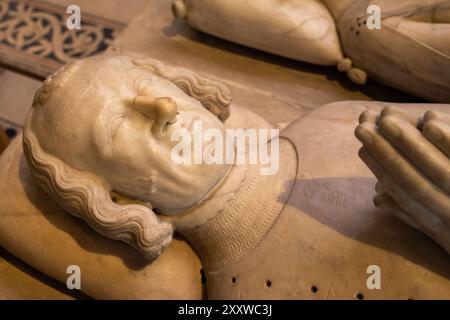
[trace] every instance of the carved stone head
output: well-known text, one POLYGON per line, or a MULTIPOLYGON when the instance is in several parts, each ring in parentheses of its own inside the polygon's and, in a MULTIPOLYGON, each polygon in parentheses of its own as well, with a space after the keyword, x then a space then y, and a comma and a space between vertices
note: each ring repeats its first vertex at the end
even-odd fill
POLYGON ((201 120, 204 127, 224 130, 223 122, 229 115, 230 94, 227 88, 221 84, 183 69, 169 67, 150 59, 119 55, 112 55, 85 59, 66 66, 48 78, 37 92, 24 129, 24 151, 32 173, 40 185, 68 212, 83 219, 98 232, 108 237, 129 243, 150 259, 157 257, 171 241, 173 230, 172 225, 159 220, 153 210, 163 214, 173 214, 187 210, 201 200, 225 175, 228 169, 228 165, 172 164, 170 153, 176 142, 171 140, 172 131, 182 127, 193 134, 192 128, 194 121, 201 120), (112 191, 133 200, 125 204, 115 203, 111 197, 112 191))

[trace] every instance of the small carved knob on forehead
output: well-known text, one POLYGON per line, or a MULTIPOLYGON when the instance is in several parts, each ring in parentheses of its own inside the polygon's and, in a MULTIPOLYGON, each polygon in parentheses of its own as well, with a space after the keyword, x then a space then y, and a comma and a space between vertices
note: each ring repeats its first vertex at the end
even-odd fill
POLYGON ((137 96, 133 102, 133 106, 136 110, 144 115, 149 118, 153 120, 159 125, 164 125, 172 123, 176 120, 177 112, 177 105, 175 101, 170 97, 166 97, 154 98, 150 96, 137 96))

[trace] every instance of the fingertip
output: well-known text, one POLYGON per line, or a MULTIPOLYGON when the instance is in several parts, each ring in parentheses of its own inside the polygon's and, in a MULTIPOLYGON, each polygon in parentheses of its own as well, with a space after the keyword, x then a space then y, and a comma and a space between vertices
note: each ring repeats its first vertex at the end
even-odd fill
POLYGON ((418 126, 420 122, 420 118, 418 117, 412 112, 407 111, 397 106, 388 106, 382 110, 380 118, 390 117, 388 116, 394 117, 397 119, 410 123, 412 126, 416 127, 418 126))
POLYGON ((400 114, 404 112, 403 110, 398 107, 394 106, 388 106, 384 108, 383 109, 381 112, 381 117, 384 117, 392 115, 400 114))
POLYGON ((359 123, 361 124, 366 122, 370 122, 375 123, 377 122, 378 115, 375 111, 371 110, 367 110, 362 113, 361 114, 359 118, 359 123))
POLYGON ((371 130, 368 128, 367 123, 363 123, 363 124, 358 125, 355 130, 355 136, 357 137, 359 141, 365 145, 369 146, 373 144, 373 138, 371 130))
POLYGON ((385 115, 381 117, 379 122, 379 126, 383 126, 390 125, 394 124, 396 120, 396 117, 392 115, 385 115))
POLYGON ((387 203, 391 201, 392 201, 392 198, 388 193, 384 192, 383 192, 378 194, 374 197, 373 202, 376 207, 381 208, 387 203))
POLYGON ((426 112, 423 117, 424 122, 432 121, 433 120, 438 118, 439 116, 437 112, 432 110, 430 110, 426 112))
POLYGON ((401 137, 401 133, 400 124, 401 119, 398 118, 392 115, 388 115, 386 116, 381 118, 379 124, 379 129, 382 134, 386 133, 393 138, 397 139, 401 137))
POLYGON ((377 193, 381 193, 384 192, 385 188, 384 187, 381 183, 382 182, 378 181, 377 182, 375 186, 375 190, 377 193))
POLYGON ((172 5, 172 12, 174 16, 178 19, 182 19, 186 17, 187 11, 185 2, 182 0, 176 0, 172 5))

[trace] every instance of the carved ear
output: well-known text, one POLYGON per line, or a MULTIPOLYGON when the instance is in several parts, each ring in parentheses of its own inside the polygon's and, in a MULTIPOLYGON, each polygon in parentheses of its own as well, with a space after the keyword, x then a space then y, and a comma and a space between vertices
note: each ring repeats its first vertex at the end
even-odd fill
POLYGON ((157 258, 161 253, 171 242, 173 233, 173 226, 169 223, 160 221, 152 210, 142 205, 136 204, 119 205, 113 202, 110 197, 109 191, 103 183, 95 176, 80 172, 72 168, 57 158, 44 152, 41 148, 37 139, 31 130, 30 125, 25 125, 23 140, 24 152, 31 171, 36 181, 60 206, 71 214, 81 218, 99 233, 112 239, 126 242, 143 254, 145 258, 151 260, 157 258))
POLYGON ((187 94, 197 100, 201 102, 203 106, 218 117, 221 121, 225 121, 230 115, 230 107, 232 99, 230 90, 227 86, 218 81, 206 77, 183 68, 165 65, 156 60, 148 58, 135 58, 131 61, 137 66, 148 69, 156 75, 171 81, 187 94))

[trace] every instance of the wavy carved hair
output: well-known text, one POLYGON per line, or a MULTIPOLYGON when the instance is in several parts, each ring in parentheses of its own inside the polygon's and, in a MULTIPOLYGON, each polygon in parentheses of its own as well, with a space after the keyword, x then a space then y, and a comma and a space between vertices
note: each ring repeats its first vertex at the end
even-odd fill
MULTIPOLYGON (((94 173, 81 172, 71 167, 62 160, 44 151, 36 136, 32 130, 33 112, 50 100, 52 91, 61 89, 67 76, 77 69, 76 63, 67 66, 46 80, 42 88, 37 91, 32 109, 29 113, 24 127, 23 140, 24 153, 31 172, 37 183, 41 187, 67 212, 82 219, 95 230, 104 236, 127 243, 143 254, 145 258, 151 260, 157 258, 166 247, 170 244, 174 230, 172 225, 159 219, 151 208, 138 204, 117 204, 111 199, 110 190, 94 173)), ((166 66, 159 62, 151 59, 133 59, 133 63, 173 82, 187 94, 200 101, 202 105, 224 121, 229 115, 229 108, 231 101, 231 96, 228 88, 222 84, 184 69, 175 68, 166 66)))

